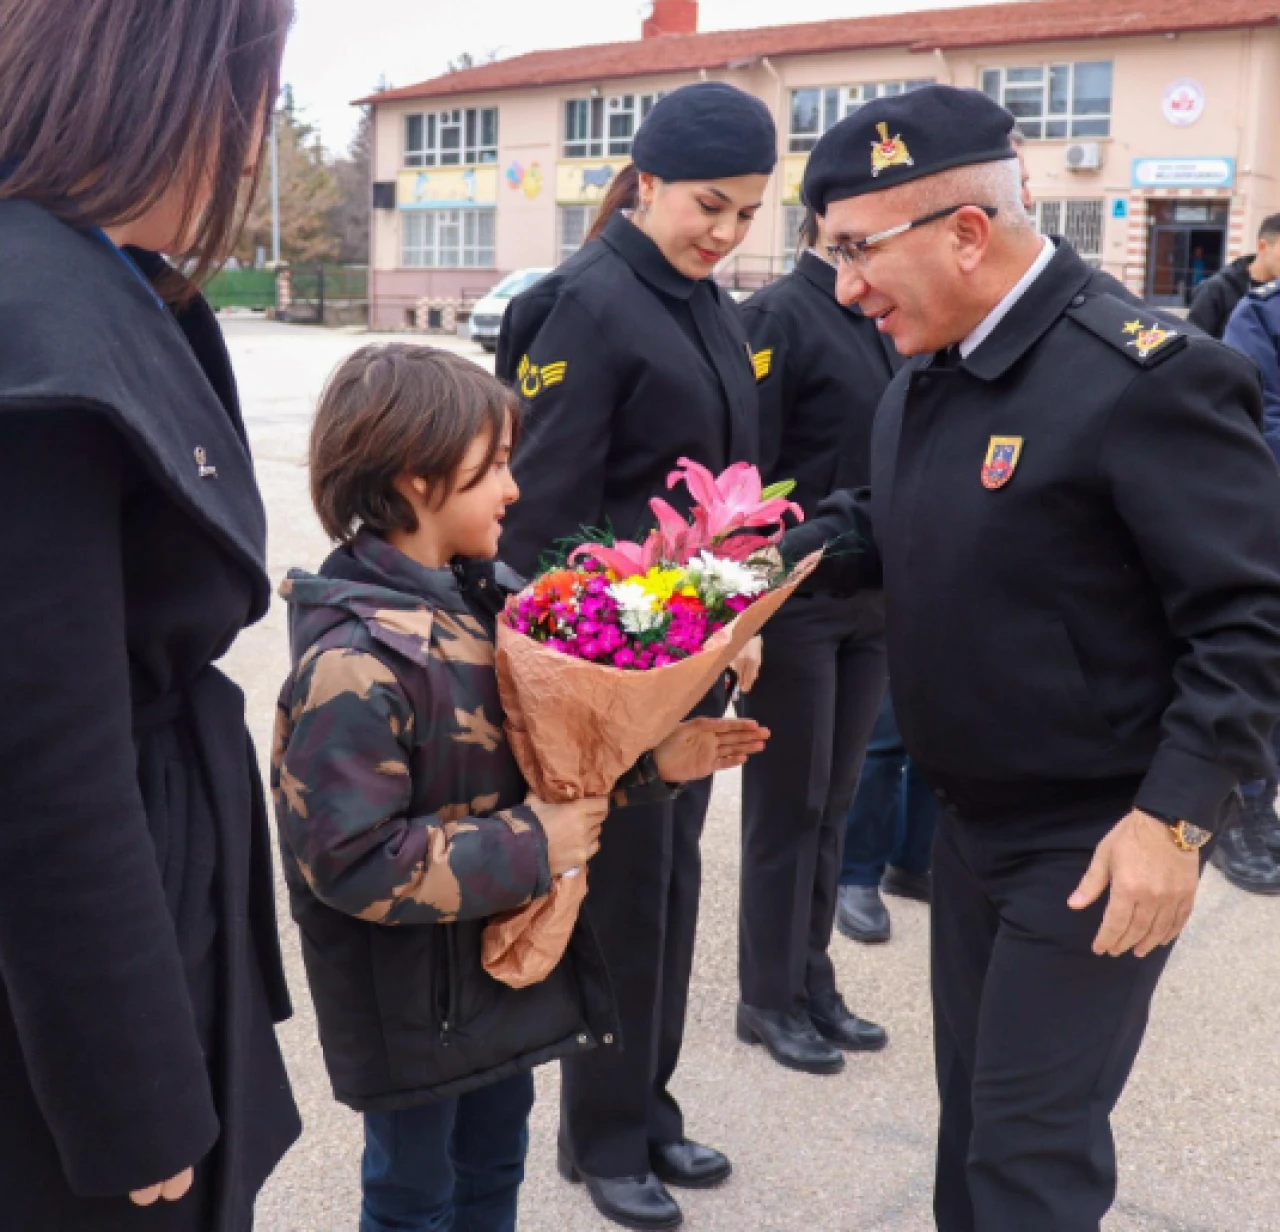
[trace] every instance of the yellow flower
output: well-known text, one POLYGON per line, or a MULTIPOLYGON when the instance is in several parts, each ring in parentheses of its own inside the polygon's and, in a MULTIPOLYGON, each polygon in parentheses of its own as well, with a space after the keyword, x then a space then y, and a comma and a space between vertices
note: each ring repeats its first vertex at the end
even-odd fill
POLYGON ((642 578, 633 580, 660 604, 666 604, 676 592, 686 593, 686 583, 686 572, 682 569, 665 569, 656 565, 642 578))

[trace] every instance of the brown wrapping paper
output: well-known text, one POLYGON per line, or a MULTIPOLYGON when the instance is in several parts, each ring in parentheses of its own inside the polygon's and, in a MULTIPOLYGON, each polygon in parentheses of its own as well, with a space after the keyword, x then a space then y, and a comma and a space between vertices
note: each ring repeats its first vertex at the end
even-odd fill
MULTIPOLYGON (((576 659, 549 648, 499 622, 497 634, 497 672, 508 740, 533 795, 550 803, 611 794, 619 778, 677 727, 819 562, 820 551, 803 561, 782 586, 770 592, 708 640, 700 654, 649 672, 633 672, 576 659)), ((556 879, 550 894, 518 910, 492 918, 484 932, 483 964, 490 976, 518 989, 544 980, 563 958, 588 886, 585 868, 573 876, 556 879)))

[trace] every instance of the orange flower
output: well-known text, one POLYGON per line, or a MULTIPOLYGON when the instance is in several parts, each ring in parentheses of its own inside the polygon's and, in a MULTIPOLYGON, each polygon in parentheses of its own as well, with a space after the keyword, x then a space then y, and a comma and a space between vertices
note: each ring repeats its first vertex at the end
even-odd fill
POLYGON ((573 570, 559 570, 548 574, 538 580, 534 586, 535 597, 541 602, 569 602, 573 600, 585 575, 573 570))

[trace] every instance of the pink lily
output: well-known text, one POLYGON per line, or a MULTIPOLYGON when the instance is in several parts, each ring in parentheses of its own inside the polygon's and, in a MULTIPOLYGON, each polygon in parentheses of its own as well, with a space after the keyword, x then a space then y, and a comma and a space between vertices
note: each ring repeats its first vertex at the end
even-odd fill
POLYGON ((675 509, 665 500, 654 497, 649 504, 659 525, 652 535, 658 539, 661 559, 674 564, 685 564, 710 544, 706 519, 700 510, 695 510, 695 519, 692 525, 685 521, 675 509))
POLYGON ((687 458, 680 458, 679 469, 668 477, 668 487, 684 482, 700 508, 705 510, 709 533, 713 542, 718 542, 725 536, 745 527, 761 527, 778 524, 786 513, 791 513, 799 520, 803 520, 803 512, 797 504, 785 499, 764 499, 762 482, 758 469, 746 463, 736 463, 716 478, 707 468, 687 458))
POLYGON ((577 547, 569 556, 570 565, 584 557, 591 557, 606 567, 620 580, 644 574, 659 560, 658 541, 651 535, 643 546, 629 541, 618 541, 611 545, 585 543, 577 547))

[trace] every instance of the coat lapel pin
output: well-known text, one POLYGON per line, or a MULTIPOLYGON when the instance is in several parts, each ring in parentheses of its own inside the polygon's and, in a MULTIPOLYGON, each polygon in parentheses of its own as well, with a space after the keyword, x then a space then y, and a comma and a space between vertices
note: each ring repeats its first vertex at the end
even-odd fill
POLYGON ((985 462, 982 469, 981 478, 983 486, 989 490, 996 490, 1006 485, 1012 477, 1019 460, 1023 444, 1023 438, 1017 437, 991 436, 985 462))
POLYGON ((216 479, 218 474, 216 467, 209 465, 207 451, 202 447, 196 447, 194 451, 194 457, 198 470, 198 474, 201 479, 216 479))

